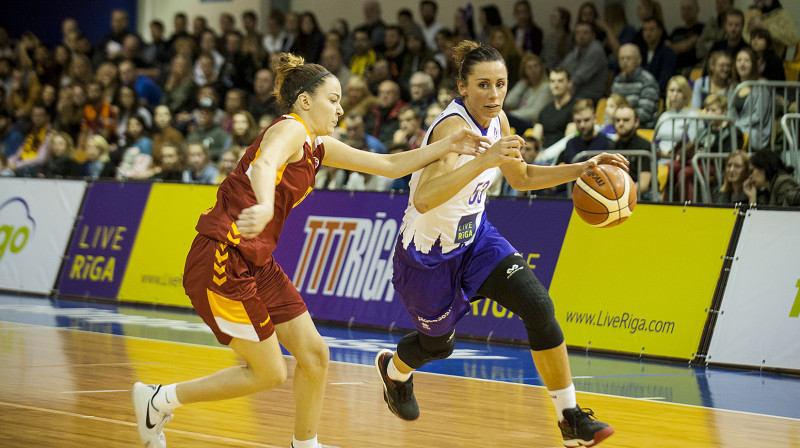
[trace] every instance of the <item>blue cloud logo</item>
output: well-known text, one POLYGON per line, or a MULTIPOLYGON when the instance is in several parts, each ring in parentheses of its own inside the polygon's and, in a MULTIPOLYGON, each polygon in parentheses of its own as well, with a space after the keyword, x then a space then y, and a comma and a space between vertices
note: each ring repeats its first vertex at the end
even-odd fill
POLYGON ((36 223, 30 213, 30 208, 26 201, 20 197, 14 197, 9 199, 0 205, 0 262, 3 259, 7 251, 11 253, 17 253, 23 250, 27 243, 34 234, 36 229, 36 223))

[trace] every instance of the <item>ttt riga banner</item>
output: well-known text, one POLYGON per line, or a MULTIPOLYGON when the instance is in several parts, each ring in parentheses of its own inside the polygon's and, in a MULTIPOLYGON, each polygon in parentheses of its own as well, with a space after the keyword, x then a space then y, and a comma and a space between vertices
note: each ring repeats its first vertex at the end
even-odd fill
POLYGON ((53 288, 61 263, 62 258, 87 184, 82 181, 48 180, 40 179, 1 179, 0 184, 0 288, 36 293, 49 294, 53 288))
POLYGON ((752 210, 747 212, 736 249, 720 310, 714 330, 707 358, 708 362, 751 366, 800 370, 800 231, 800 212, 752 210))
MULTIPOLYGON (((408 196, 361 192, 315 192, 308 196, 302 205, 293 210, 285 225, 275 257, 296 285, 314 318, 388 327, 414 328, 409 316, 391 285, 393 249, 402 224, 403 213, 408 204, 408 196)), ((531 202, 508 199, 492 199, 487 205, 487 217, 525 258, 546 286, 550 284, 571 212, 571 202, 531 202)), ((472 311, 455 327, 458 334, 514 339, 528 339, 520 319, 490 300, 483 299, 473 303, 472 311)))
POLYGON ((61 273, 58 288, 60 294, 87 297, 116 299, 136 237, 143 211, 151 189, 151 184, 104 182, 94 182, 89 185, 61 273))

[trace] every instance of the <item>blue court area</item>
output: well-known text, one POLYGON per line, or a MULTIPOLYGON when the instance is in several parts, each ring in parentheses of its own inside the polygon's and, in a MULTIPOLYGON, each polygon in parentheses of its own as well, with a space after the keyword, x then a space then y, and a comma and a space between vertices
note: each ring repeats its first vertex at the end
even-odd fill
MULTIPOLYGON (((800 377, 755 371, 691 366, 687 364, 647 360, 579 352, 570 352, 570 361, 576 389, 585 392, 800 419, 800 377)), ((181 311, 82 301, 53 299, 0 293, 0 321, 69 329, 210 346, 219 346, 210 330, 191 310, 181 311)), ((497 343, 458 341, 454 354, 448 359, 428 364, 420 370, 433 373, 497 381, 541 385, 540 379, 533 364, 527 347, 497 343)), ((376 351, 384 348, 393 349, 403 333, 359 329, 320 324, 319 331, 329 343, 332 361, 372 366, 376 351)))

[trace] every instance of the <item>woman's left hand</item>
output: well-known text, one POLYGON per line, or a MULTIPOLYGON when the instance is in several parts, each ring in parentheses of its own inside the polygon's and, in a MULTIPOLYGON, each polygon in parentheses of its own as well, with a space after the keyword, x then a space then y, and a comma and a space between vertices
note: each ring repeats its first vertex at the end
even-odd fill
POLYGON ((585 162, 583 163, 587 164, 586 168, 593 168, 598 165, 603 164, 607 164, 611 165, 616 166, 625 170, 625 171, 629 171, 628 164, 629 166, 629 161, 623 156, 619 154, 602 153, 593 157, 585 162))
POLYGON ((449 151, 460 154, 471 155, 477 156, 483 153, 491 144, 491 142, 488 137, 482 136, 471 129, 463 128, 448 136, 450 137, 449 151))

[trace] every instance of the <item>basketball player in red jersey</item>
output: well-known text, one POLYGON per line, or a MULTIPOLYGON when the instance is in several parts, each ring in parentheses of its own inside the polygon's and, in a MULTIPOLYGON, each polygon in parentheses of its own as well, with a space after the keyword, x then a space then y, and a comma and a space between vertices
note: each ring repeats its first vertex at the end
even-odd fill
MULTIPOLYGON (((140 438, 146 447, 153 448, 167 446, 162 427, 172 418, 172 410, 183 404, 233 398, 276 387, 287 379, 287 367, 278 344, 287 348, 297 361, 293 379, 296 411, 292 448, 319 448, 317 428, 321 412, 329 357, 328 347, 318 333, 297 290, 272 256, 285 220, 292 208, 300 204, 313 187, 315 175, 323 163, 333 167, 396 178, 420 169, 450 151, 476 155, 489 140, 473 131, 461 132, 437 145, 393 155, 374 154, 355 149, 329 137, 343 112, 340 105, 341 89, 338 79, 318 64, 304 64, 303 59, 289 54, 282 54, 277 72, 275 92, 279 102, 289 114, 279 118, 263 132, 246 151, 236 168, 219 187, 216 204, 201 215, 196 228, 198 232, 186 260, 183 285, 194 307, 222 344, 228 345, 246 361, 246 365, 227 368, 204 377, 163 386, 135 383, 132 394, 140 438)), ((509 148, 507 157, 515 157, 509 148)))

